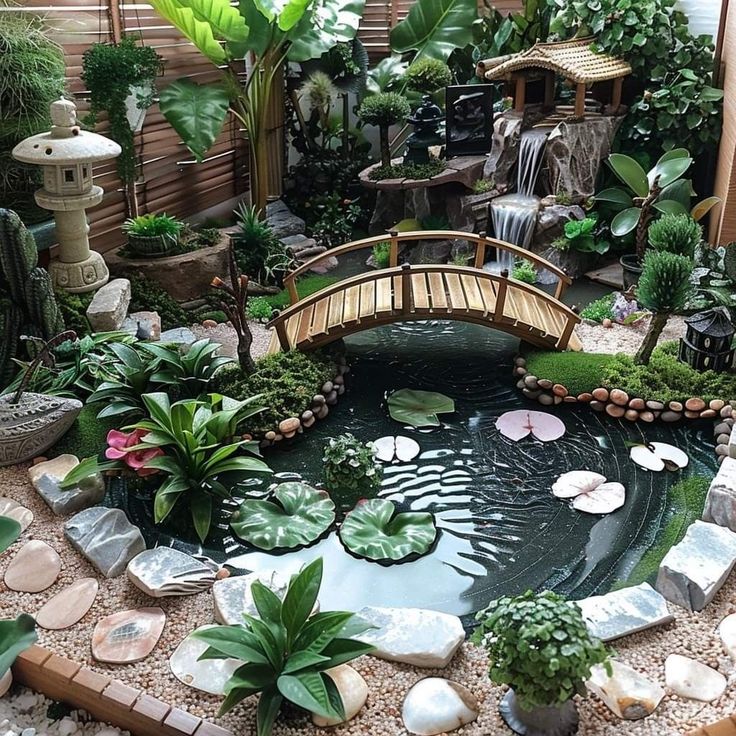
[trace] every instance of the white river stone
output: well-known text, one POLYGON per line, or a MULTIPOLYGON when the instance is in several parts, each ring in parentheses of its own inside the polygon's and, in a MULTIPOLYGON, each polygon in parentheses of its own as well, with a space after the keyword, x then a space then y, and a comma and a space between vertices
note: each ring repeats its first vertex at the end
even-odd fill
POLYGON ((664 689, 652 682, 629 666, 616 660, 610 660, 613 675, 609 676, 604 665, 595 665, 591 670, 590 676, 586 683, 586 687, 603 701, 611 711, 621 718, 628 720, 636 720, 652 714, 658 706, 665 694, 664 689))
POLYGON ((717 699, 724 693, 727 683, 726 678, 720 673, 704 664, 682 655, 670 654, 665 661, 665 678, 666 684, 673 692, 681 697, 707 702, 717 699))
POLYGON ((718 632, 725 649, 732 661, 736 662, 736 614, 730 614, 723 619, 719 625, 718 632))
POLYGON ((269 574, 265 573, 253 572, 242 576, 231 576, 215 582, 212 590, 214 606, 214 617, 217 622, 224 625, 230 625, 243 623, 242 614, 257 615, 257 611, 251 593, 251 586, 257 579, 271 589, 279 598, 284 599, 289 580, 275 572, 269 574))
POLYGON ((365 679, 354 669, 345 663, 336 667, 326 670, 325 674, 333 680, 341 697, 345 713, 345 719, 325 718, 316 714, 312 714, 312 722, 319 727, 328 727, 349 721, 356 716, 366 702, 369 690, 365 679))
MULTIPOLYGON (((169 663, 172 672, 182 683, 199 690, 216 695, 222 695, 227 681, 236 669, 244 663, 236 659, 210 659, 201 661, 197 660, 209 646, 204 642, 193 638, 190 633, 179 645, 170 658, 169 663)), ((211 624, 197 628, 193 633, 211 628, 211 624)))
POLYGON ((150 550, 144 550, 129 562, 127 569, 128 578, 142 591, 153 597, 160 597, 195 594, 210 588, 215 580, 215 570, 186 553, 167 547, 157 547, 150 550))
POLYGON ((431 677, 421 680, 410 689, 406 696, 402 709, 402 719, 406 728, 409 732, 418 736, 433 736, 453 731, 466 724, 473 722, 478 716, 478 702, 471 692, 461 684, 444 679, 431 677))

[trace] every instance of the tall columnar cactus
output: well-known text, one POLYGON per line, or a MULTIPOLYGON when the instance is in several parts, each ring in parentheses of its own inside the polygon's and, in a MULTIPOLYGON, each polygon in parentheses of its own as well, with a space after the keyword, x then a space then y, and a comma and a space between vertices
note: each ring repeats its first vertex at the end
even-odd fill
POLYGON ((22 354, 20 335, 30 335, 49 340, 64 329, 64 323, 54 296, 50 278, 46 270, 38 266, 37 251, 33 237, 23 224, 17 214, 9 210, 0 209, 0 336, 0 389, 12 378, 13 368, 12 359, 16 357, 30 357, 22 354))

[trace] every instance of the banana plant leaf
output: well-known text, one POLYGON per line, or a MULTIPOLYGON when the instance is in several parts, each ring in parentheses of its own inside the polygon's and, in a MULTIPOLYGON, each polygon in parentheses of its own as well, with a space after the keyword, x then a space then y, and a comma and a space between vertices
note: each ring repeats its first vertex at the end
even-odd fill
POLYGON ((290 46, 287 54, 290 61, 299 62, 317 58, 337 44, 351 41, 355 36, 364 11, 365 0, 315 0, 289 34, 290 46))
POLYGON ((4 674, 11 666, 19 654, 34 644, 37 639, 35 628, 35 620, 27 614, 21 614, 14 620, 0 620, 0 677, 4 674))
POLYGON ((473 23, 477 17, 477 3, 473 0, 416 0, 409 11, 407 17, 395 26, 389 35, 392 51, 402 54, 413 50, 417 51, 415 60, 423 56, 446 61, 455 49, 466 47, 473 39, 473 23))
POLYGON ((440 425, 438 414, 455 412, 454 400, 440 393, 419 390, 401 389, 392 394, 388 399, 388 407, 391 418, 395 420, 415 427, 436 426, 440 425))
POLYGON ((0 516, 0 554, 6 550, 17 540, 21 533, 21 526, 16 520, 5 516, 0 516))
POLYGON ((335 519, 335 506, 327 493, 300 482, 289 482, 278 485, 273 493, 273 500, 262 500, 250 499, 243 501, 231 519, 231 527, 238 536, 260 549, 293 548, 309 544, 318 538, 328 529, 335 519))
POLYGON ((346 515, 339 533, 342 543, 354 554, 373 560, 389 560, 398 561, 410 555, 426 553, 434 542, 437 532, 432 513, 426 512, 406 512, 396 513, 396 508, 391 501, 384 499, 371 499, 360 503, 346 515))
POLYGON ((207 150, 212 146, 222 129, 226 118, 229 106, 229 95, 222 85, 214 84, 201 85, 183 78, 169 85, 160 95, 160 108, 163 115, 176 131, 198 162, 202 161, 207 150))

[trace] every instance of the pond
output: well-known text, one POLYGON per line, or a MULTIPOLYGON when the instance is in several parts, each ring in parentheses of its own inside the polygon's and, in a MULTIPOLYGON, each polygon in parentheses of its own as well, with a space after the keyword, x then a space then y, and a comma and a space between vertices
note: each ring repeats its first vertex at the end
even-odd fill
MULTIPOLYGON (((575 598, 607 591, 616 581, 622 580, 655 541, 666 512, 667 486, 686 475, 716 471, 709 421, 699 426, 635 425, 595 414, 588 407, 563 405, 554 409, 568 429, 563 439, 546 444, 530 437, 513 443, 495 429, 495 419, 506 410, 540 407, 525 400, 510 379, 517 342, 504 334, 475 325, 442 321, 397 324, 356 335, 348 340, 349 389, 327 418, 295 441, 269 451, 266 458, 280 480, 299 478, 316 485, 320 483, 322 450, 328 438, 347 431, 366 441, 399 433, 415 438, 423 450, 415 462, 387 467, 379 496, 394 500, 402 510, 428 510, 435 514, 439 534, 429 555, 391 567, 355 558, 344 550, 335 531, 306 549, 280 554, 261 552, 232 537, 223 518, 205 553, 240 570, 292 572, 316 556, 324 557, 325 575, 320 599, 323 609, 356 610, 365 605, 424 607, 468 616, 502 594, 549 587, 575 598), (550 493, 551 484, 562 472, 587 468, 627 486, 625 507, 604 517, 579 513, 550 493), (455 399, 456 409, 439 428, 424 431, 403 427, 388 416, 385 396, 402 387, 440 391, 455 399), (630 462, 626 441, 670 441, 690 456, 690 467, 679 473, 650 473, 630 462)), ((156 542, 199 553, 198 548, 152 527, 143 503, 130 499, 127 506, 133 521, 143 526, 150 545, 156 542)), ((257 483, 250 490, 261 495, 268 484, 257 483)))

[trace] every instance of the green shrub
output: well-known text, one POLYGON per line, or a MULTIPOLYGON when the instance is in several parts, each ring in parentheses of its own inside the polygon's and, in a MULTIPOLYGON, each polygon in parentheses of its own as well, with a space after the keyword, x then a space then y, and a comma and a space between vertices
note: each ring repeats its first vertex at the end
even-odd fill
POLYGON ((100 408, 96 405, 87 404, 82 409, 69 430, 46 454, 51 458, 64 454, 72 454, 80 458, 97 456, 103 452, 106 447, 106 438, 109 430, 119 428, 121 423, 119 417, 108 417, 98 418, 97 413, 100 408))
POLYGON ((474 181, 472 186, 472 190, 474 194, 480 194, 488 192, 493 190, 494 184, 492 180, 486 179, 479 179, 474 181))
POLYGON ((345 433, 329 440, 323 451, 323 469, 325 485, 333 494, 369 493, 380 488, 383 472, 383 468, 375 458, 373 444, 359 441, 352 433, 345 433))
POLYGON ((358 109, 357 114, 361 121, 368 125, 383 126, 388 126, 404 121, 409 115, 411 111, 409 103, 402 94, 388 92, 375 94, 365 98, 358 109))
POLYGON ((688 214, 665 214, 649 226, 648 232, 649 244, 654 250, 665 251, 690 258, 693 258, 696 248, 702 240, 703 234, 703 227, 688 214))
POLYGON ((613 320, 614 316, 612 309, 615 297, 613 293, 604 296, 590 303, 581 311, 580 316, 585 319, 600 323, 605 319, 609 319, 613 320))
POLYGON ((131 300, 128 312, 149 311, 154 311, 158 313, 161 319, 162 330, 166 330, 187 325, 192 322, 190 314, 162 287, 157 283, 141 276, 130 277, 131 289, 131 300))
POLYGON ((404 77, 408 88, 423 93, 432 93, 446 87, 452 83, 452 74, 447 65, 441 60, 423 56, 409 66, 404 77))
POLYGON ((592 353, 574 352, 540 352, 529 353, 526 357, 527 362, 526 367, 531 374, 543 379, 547 379, 565 386, 572 395, 589 392, 596 388, 601 386, 602 374, 614 359, 614 355, 592 353))
POLYGON ((537 272, 533 265, 529 262, 524 260, 520 260, 515 265, 511 274, 513 279, 529 284, 535 284, 537 280, 537 272))
POLYGON ((86 316, 86 311, 93 297, 94 292, 90 292, 78 294, 72 293, 60 288, 55 294, 56 302, 61 312, 64 323, 67 329, 71 329, 80 337, 90 334, 92 329, 86 316))
POLYGON ((329 358, 319 353, 306 353, 291 351, 266 356, 257 361, 255 372, 246 377, 237 366, 228 366, 220 370, 213 380, 213 390, 236 399, 242 399, 256 395, 261 395, 260 404, 265 407, 264 411, 248 419, 248 424, 239 429, 259 437, 271 430, 275 430, 280 421, 289 417, 298 417, 311 406, 314 395, 319 392, 323 384, 336 376, 336 366, 329 358))
POLYGON ((390 242, 384 241, 375 245, 372 250, 372 254, 375 264, 378 269, 384 269, 389 267, 390 259, 390 242))
POLYGON ((167 236, 173 240, 177 239, 184 225, 184 223, 164 213, 158 214, 151 213, 127 219, 122 226, 122 231, 129 235, 144 237, 150 237, 167 236))
POLYGON ((266 298, 262 297, 257 297, 249 299, 247 307, 247 315, 250 320, 257 320, 270 319, 273 309, 273 308, 266 298))

